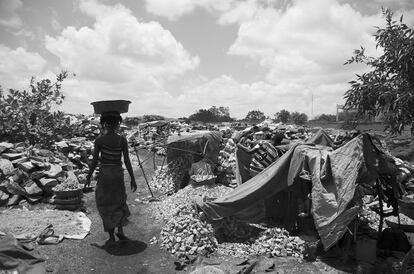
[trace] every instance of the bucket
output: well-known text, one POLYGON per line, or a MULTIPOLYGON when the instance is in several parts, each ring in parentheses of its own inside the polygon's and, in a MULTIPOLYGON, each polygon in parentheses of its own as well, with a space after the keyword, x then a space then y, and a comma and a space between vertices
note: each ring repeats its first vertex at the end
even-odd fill
POLYGON ((371 264, 375 263, 376 259, 376 255, 377 241, 376 239, 373 239, 367 236, 362 236, 357 239, 356 243, 355 252, 355 257, 357 261, 370 263, 371 264))
POLYGON ((111 100, 109 101, 100 101, 92 102, 91 105, 93 105, 95 114, 101 114, 107 112, 115 112, 124 113, 128 112, 130 101, 126 100, 111 100))

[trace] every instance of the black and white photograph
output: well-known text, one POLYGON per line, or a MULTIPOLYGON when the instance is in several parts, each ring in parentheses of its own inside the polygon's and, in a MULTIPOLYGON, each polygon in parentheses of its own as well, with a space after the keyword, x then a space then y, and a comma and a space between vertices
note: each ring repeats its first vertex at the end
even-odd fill
POLYGON ((414 0, 0 0, 0 274, 85 274, 147 274, 352 273, 364 274, 385 273, 403 274, 414 273, 414 0))

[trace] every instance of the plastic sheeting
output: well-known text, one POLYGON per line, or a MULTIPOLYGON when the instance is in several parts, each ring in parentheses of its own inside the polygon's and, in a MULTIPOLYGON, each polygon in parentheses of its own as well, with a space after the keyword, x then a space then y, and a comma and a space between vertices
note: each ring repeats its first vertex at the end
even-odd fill
POLYGON ((167 162, 171 162, 174 158, 179 157, 183 154, 188 153, 197 156, 209 159, 211 162, 216 163, 218 162, 218 157, 222 140, 222 134, 217 131, 201 131, 193 133, 184 133, 180 136, 170 136, 167 141, 167 162))
MULTIPOLYGON (((352 203, 356 187, 363 171, 369 173, 365 178, 371 178, 370 182, 363 183, 374 183, 379 169, 386 173, 385 169, 382 165, 387 161, 380 160, 383 156, 373 143, 371 137, 366 133, 352 140, 342 147, 335 150, 325 146, 306 144, 295 144, 280 158, 259 174, 240 185, 227 195, 213 201, 203 201, 196 198, 196 202, 205 213, 212 219, 219 219, 229 216, 233 216, 248 221, 252 221, 254 206, 260 204, 264 201, 274 198, 276 194, 291 187, 295 183, 303 183, 303 174, 308 174, 311 182, 312 213, 315 225, 325 249, 329 248, 340 239, 345 232, 347 226, 355 217, 359 208, 356 204, 352 203), (248 209, 248 216, 242 213, 248 209)), ((256 216, 263 213, 261 206, 256 206, 256 216)))

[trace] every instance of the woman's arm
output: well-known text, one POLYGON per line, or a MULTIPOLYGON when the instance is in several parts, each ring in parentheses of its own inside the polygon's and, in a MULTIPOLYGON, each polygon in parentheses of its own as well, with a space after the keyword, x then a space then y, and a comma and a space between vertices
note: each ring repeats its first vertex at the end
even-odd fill
POLYGON ((123 144, 122 148, 123 152, 124 160, 125 165, 131 178, 131 189, 134 193, 136 191, 137 187, 131 163, 129 155, 128 146, 128 145, 127 141, 125 137, 121 137, 123 138, 123 144))
POLYGON ((100 153, 99 147, 96 142, 96 139, 94 145, 93 157, 91 165, 89 167, 89 172, 86 179, 86 186, 88 186, 90 185, 91 177, 94 171, 95 170, 98 163, 99 151, 100 153))

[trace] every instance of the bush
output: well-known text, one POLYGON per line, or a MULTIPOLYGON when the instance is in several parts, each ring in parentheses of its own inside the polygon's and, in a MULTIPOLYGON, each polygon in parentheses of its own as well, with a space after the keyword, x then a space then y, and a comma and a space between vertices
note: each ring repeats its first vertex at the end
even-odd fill
POLYGON ((0 88, 0 140, 7 140, 13 142, 27 142, 31 144, 37 144, 41 147, 48 147, 55 141, 70 127, 68 119, 64 119, 64 113, 60 111, 52 111, 52 107, 63 103, 64 97, 61 87, 63 81, 68 76, 67 72, 62 72, 57 75, 54 83, 48 79, 44 79, 36 82, 34 77, 31 78, 29 91, 23 90, 9 89, 7 93, 0 88))

